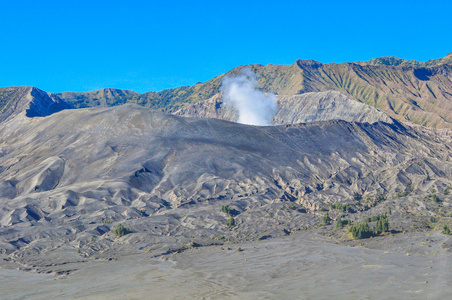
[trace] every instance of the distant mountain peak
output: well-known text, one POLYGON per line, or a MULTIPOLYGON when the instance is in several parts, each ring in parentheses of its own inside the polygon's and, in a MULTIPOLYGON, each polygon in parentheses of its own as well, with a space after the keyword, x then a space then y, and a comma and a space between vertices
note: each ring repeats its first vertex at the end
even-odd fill
POLYGON ((73 108, 72 105, 60 99, 52 99, 47 92, 41 90, 35 87, 22 86, 24 87, 16 87, 0 88, 0 121, 2 121, 24 112, 27 117, 42 117, 50 115, 61 110, 73 108))
POLYGON ((305 60, 301 59, 297 59, 295 63, 299 66, 301 67, 302 66, 314 67, 316 68, 324 64, 322 64, 322 63, 312 59, 305 60))
POLYGON ((395 66, 403 64, 407 62, 407 60, 403 59, 393 56, 384 56, 386 57, 382 57, 374 58, 366 62, 367 63, 371 65, 390 65, 395 66))
POLYGON ((441 61, 441 64, 452 64, 452 52, 450 53, 444 57, 441 61))
POLYGON ((368 61, 359 61, 355 63, 363 65, 380 65, 395 66, 404 65, 411 66, 426 67, 445 64, 452 64, 452 52, 443 58, 431 59, 425 62, 422 62, 414 60, 409 60, 403 59, 393 56, 385 56, 372 59, 368 61))
POLYGON ((52 99, 48 94, 48 93, 37 88, 33 87, 30 92, 32 98, 26 111, 26 117, 42 117, 47 116, 62 110, 67 109, 74 108, 70 104, 60 99, 52 99))

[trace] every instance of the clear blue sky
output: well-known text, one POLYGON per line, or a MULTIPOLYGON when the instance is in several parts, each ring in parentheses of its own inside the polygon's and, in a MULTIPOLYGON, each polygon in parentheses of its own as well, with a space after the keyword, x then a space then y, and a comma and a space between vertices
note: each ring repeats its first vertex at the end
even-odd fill
POLYGON ((297 59, 314 59, 324 63, 366 60, 381 56, 392 56, 423 61, 444 56, 452 51, 452 1, 321 1, 213 1, 95 1, 44 1, 0 0, 0 86, 32 85, 49 92, 86 91, 110 87, 134 90, 138 92, 153 91, 206 81, 239 65, 256 63, 263 64, 291 64, 297 59))

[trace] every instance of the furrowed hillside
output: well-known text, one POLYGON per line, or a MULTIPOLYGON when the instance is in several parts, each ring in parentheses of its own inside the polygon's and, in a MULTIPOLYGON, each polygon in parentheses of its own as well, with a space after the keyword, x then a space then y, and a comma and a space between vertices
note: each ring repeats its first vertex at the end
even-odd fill
MULTIPOLYGON (((452 128, 452 53, 443 58, 430 60, 426 62, 409 61, 393 57, 379 57, 366 62, 325 64, 312 60, 298 60, 290 65, 255 65, 241 66, 203 83, 155 92, 149 92, 141 94, 132 91, 116 89, 106 89, 82 93, 67 92, 63 93, 49 93, 48 96, 56 103, 67 103, 74 108, 114 106, 131 103, 179 115, 197 117, 212 117, 234 121, 235 115, 225 110, 220 89, 223 77, 238 74, 243 68, 248 68, 257 74, 259 88, 276 94, 281 107, 299 106, 302 99, 310 105, 316 105, 319 98, 325 98, 323 93, 333 91, 343 94, 339 98, 345 98, 372 106, 398 120, 435 128, 452 128), (286 97, 305 93, 304 97, 286 97)), ((0 108, 3 112, 9 99, 16 97, 18 92, 15 88, 2 88, 0 92, 0 108)), ((291 123, 295 120, 300 121, 298 117, 287 120, 276 117, 274 123, 291 123)), ((324 120, 322 115, 312 120, 324 120)), ((337 99, 337 93, 328 93, 337 99)))

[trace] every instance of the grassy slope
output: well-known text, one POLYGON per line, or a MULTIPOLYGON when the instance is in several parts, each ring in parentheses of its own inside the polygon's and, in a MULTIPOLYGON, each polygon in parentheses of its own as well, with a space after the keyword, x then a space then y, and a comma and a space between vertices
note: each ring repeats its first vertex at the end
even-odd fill
MULTIPOLYGON (((258 82, 261 88, 282 95, 290 95, 303 93, 336 90, 349 95, 355 99, 385 111, 392 116, 402 121, 406 119, 421 125, 439 128, 452 128, 452 53, 441 59, 430 60, 424 63, 400 59, 393 57, 385 57, 373 59, 367 62, 323 64, 312 60, 298 60, 292 65, 253 65, 237 67, 227 73, 205 82, 194 85, 141 94, 132 91, 115 89, 106 89, 83 93, 75 93, 71 92, 51 94, 51 97, 65 100, 77 108, 97 106, 113 106, 128 103, 134 103, 144 106, 169 112, 173 112, 183 107, 201 101, 206 100, 220 92, 221 81, 223 77, 236 74, 246 67, 251 69, 259 75, 258 82)), ((6 88, 0 90, 0 110, 4 106, 7 100, 13 97, 14 89, 6 88)))
POLYGON ((300 60, 289 66, 250 66, 252 70, 260 75, 259 83, 262 88, 278 94, 289 95, 310 92, 319 92, 329 90, 336 90, 349 95, 360 101, 385 111, 392 116, 400 120, 408 119, 415 123, 427 126, 439 128, 447 127, 452 128, 452 72, 452 65, 444 63, 429 67, 421 67, 406 65, 395 66, 387 65, 363 65, 351 63, 332 64, 323 64, 310 60, 300 60))

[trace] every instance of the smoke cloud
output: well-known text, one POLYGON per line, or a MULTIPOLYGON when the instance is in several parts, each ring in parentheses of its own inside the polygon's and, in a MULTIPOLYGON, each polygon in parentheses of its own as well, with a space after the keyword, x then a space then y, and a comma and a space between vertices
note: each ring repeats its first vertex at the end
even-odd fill
POLYGON ((232 77, 225 77, 222 82, 223 101, 226 105, 234 107, 238 113, 238 123, 253 125, 265 126, 271 123, 273 116, 277 109, 276 96, 271 93, 265 93, 256 89, 256 74, 249 69, 243 69, 239 75, 232 77))

